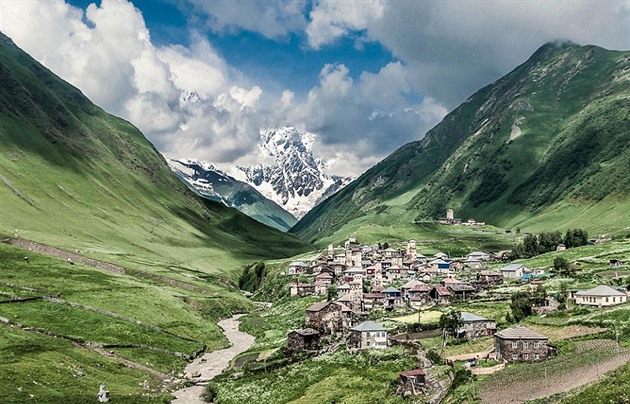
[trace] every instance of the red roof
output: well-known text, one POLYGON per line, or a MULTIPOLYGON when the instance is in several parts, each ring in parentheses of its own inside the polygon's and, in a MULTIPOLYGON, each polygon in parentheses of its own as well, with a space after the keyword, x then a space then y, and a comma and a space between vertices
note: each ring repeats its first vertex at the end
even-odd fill
POLYGON ((451 294, 447 288, 448 287, 437 285, 439 286, 435 286, 435 289, 438 294, 447 296, 451 295, 451 294))
POLYGON ((331 275, 327 272, 323 272, 316 276, 317 279, 331 279, 334 277, 331 275))
POLYGON ((457 280, 454 278, 446 278, 442 280, 442 283, 447 284, 453 284, 462 283, 461 281, 457 280))
POLYGON ((380 293, 366 293, 362 296, 366 299, 383 299, 384 297, 384 295, 380 293))
POLYGON ((402 373, 400 374, 407 377, 414 376, 425 375, 424 371, 421 369, 415 369, 413 370, 406 371, 402 373))

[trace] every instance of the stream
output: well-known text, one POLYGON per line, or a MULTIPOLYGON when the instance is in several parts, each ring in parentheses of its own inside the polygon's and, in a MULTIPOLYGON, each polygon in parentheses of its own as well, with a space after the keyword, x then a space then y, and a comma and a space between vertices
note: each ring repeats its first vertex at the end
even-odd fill
POLYGON ((178 390, 172 393, 176 398, 170 403, 175 404, 196 404, 203 403, 201 396, 206 383, 218 375, 227 368, 231 360, 239 354, 247 350, 253 345, 255 338, 249 334, 239 331, 239 319, 245 314, 239 314, 227 319, 219 321, 218 324, 231 344, 232 345, 228 348, 207 353, 196 359, 184 369, 189 377, 198 384, 178 390), (200 373, 200 377, 191 378, 196 372, 200 373))

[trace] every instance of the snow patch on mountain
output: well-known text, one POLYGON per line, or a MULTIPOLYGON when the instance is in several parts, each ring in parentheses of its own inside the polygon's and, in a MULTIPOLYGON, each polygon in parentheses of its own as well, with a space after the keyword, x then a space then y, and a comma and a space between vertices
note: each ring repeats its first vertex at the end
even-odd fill
POLYGON ((285 127, 278 129, 272 129, 261 131, 261 139, 259 145, 262 161, 271 161, 271 164, 261 164, 251 167, 237 166, 242 175, 234 174, 234 176, 250 184, 266 197, 274 201, 299 219, 324 199, 347 185, 353 179, 326 174, 329 165, 322 159, 314 157, 312 148, 316 138, 315 134, 307 132, 301 132, 293 127, 285 127))

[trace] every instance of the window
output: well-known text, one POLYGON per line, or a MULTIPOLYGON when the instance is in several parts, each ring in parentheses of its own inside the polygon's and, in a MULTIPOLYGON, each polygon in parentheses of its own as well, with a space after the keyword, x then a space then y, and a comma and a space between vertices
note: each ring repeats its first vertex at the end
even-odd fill
POLYGON ((606 297, 605 299, 605 303, 606 301, 608 304, 609 300, 609 297, 606 297))
POLYGON ((612 302, 614 303, 616 301, 616 297, 612 297, 612 302))
POLYGON ((523 359, 526 360, 528 360, 528 354, 526 353, 523 354, 523 359))
POLYGON ((518 354, 514 354, 516 353, 512 354, 512 360, 514 361, 518 360, 518 354))
POLYGON ((535 353, 533 354, 534 360, 539 360, 540 358, 540 357, 539 353, 535 353))
POLYGON ((518 348, 518 341, 513 341, 512 344, 512 348, 514 349, 518 348))
POLYGON ((539 349, 540 347, 540 343, 539 341, 535 341, 533 344, 533 348, 535 349, 539 349))
POLYGON ((523 347, 524 349, 528 349, 529 347, 529 343, 528 341, 524 341, 523 343, 523 347))

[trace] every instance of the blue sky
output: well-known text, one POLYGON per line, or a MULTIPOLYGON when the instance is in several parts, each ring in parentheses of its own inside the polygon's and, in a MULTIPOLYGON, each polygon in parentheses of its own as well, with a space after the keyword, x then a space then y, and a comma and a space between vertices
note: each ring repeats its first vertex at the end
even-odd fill
MULTIPOLYGON (((280 38, 270 39, 259 33, 240 29, 232 29, 225 32, 208 31, 204 33, 220 54, 227 62, 247 75, 256 78, 271 88, 280 89, 288 88, 297 93, 305 93, 318 83, 318 74, 326 63, 339 63, 348 67, 350 77, 357 78, 364 71, 376 73, 389 62, 396 60, 392 53, 375 41, 363 41, 363 31, 355 32, 336 41, 334 45, 315 50, 306 45, 306 35, 302 32, 292 32, 280 38)), ((178 44, 188 46, 189 42, 188 29, 192 27, 198 28, 199 23, 195 24, 194 18, 188 17, 179 9, 189 8, 182 2, 178 8, 176 1, 166 0, 136 0, 132 3, 141 11, 154 43, 158 45, 178 44)), ((69 3, 81 8, 85 8, 92 3, 100 4, 100 1, 88 0, 70 0, 69 3)), ((307 18, 309 8, 307 3, 303 18, 307 18)))
POLYGON ((420 139, 451 110, 477 90, 512 70, 546 42, 567 39, 580 44, 594 44, 610 49, 630 50, 630 3, 626 0, 540 0, 520 1, 498 0, 457 1, 329 0, 46 0, 1 0, 0 5, 0 29, 37 60, 74 85, 104 109, 131 121, 169 158, 196 158, 224 166, 257 164, 262 157, 257 146, 260 130, 290 125, 317 135, 313 150, 330 164, 331 173, 356 176, 407 142, 420 139))

